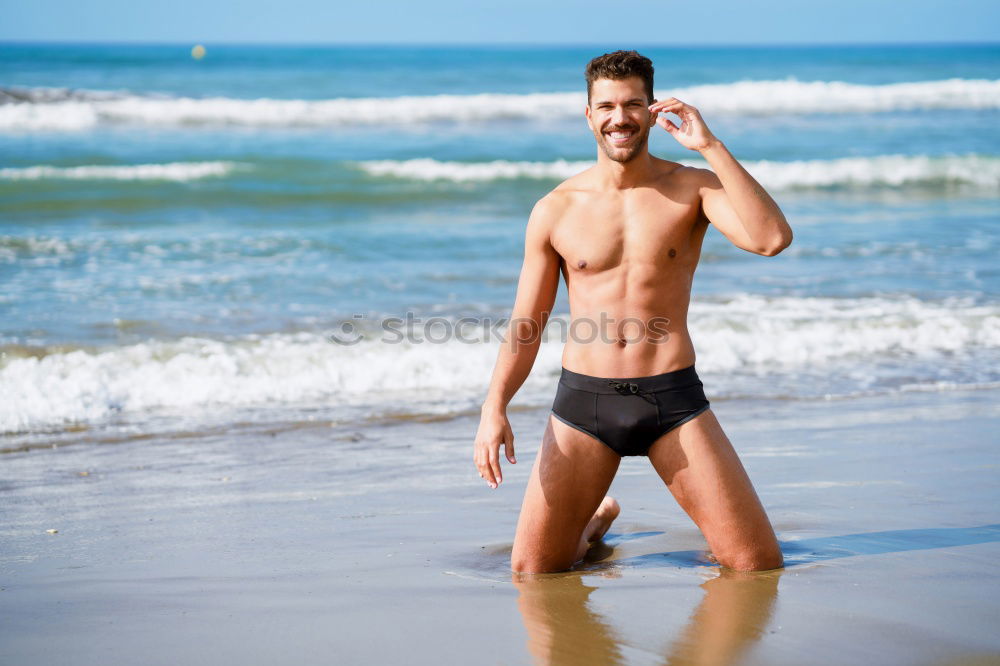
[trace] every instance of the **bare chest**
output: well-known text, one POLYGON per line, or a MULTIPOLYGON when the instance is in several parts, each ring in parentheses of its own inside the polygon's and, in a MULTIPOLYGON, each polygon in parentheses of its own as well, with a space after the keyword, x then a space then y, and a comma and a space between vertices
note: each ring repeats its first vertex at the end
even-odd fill
POLYGON ((698 232, 699 207, 687 202, 677 202, 660 195, 642 197, 610 197, 584 201, 569 207, 553 229, 551 237, 554 249, 562 256, 566 271, 592 274, 614 269, 623 265, 645 265, 654 268, 665 268, 680 263, 697 262, 697 254, 700 250, 700 237, 698 232))

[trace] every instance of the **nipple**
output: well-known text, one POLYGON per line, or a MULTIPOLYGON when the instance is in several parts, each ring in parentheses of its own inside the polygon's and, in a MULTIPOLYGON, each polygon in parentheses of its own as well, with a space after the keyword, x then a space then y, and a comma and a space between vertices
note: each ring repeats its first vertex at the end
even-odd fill
POLYGON ((674 258, 676 255, 676 251, 674 248, 670 248, 668 254, 670 258, 674 258))
POLYGON ((586 268, 587 264, 588 263, 584 260, 582 259, 578 261, 577 265, 579 269, 583 269, 586 268))

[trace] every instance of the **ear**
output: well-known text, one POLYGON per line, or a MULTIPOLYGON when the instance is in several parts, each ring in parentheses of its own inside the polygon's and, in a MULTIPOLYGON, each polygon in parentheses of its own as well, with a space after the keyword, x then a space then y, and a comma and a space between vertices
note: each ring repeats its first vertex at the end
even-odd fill
POLYGON ((585 108, 585 116, 587 120, 588 125, 593 131, 593 127, 591 113, 591 109, 588 102, 588 104, 585 108))
MULTIPOLYGON (((650 113, 650 118, 649 125, 650 127, 655 126, 658 115, 654 113, 650 113)), ((656 104, 657 100, 658 99, 653 98, 649 105, 656 104)))

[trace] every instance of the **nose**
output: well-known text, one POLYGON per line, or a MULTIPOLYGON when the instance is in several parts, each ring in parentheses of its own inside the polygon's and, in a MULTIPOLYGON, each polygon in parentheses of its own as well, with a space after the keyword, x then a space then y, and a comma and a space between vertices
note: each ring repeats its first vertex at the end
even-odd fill
POLYGON ((619 124, 623 123, 626 117, 625 110, 623 106, 615 106, 612 112, 611 119, 614 124, 619 124))

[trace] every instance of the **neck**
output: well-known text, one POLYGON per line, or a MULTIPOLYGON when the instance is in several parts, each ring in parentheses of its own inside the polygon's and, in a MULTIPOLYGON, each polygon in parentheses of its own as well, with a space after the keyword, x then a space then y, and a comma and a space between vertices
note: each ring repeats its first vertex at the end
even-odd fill
POLYGON ((653 159, 648 152, 648 148, 644 147, 637 155, 627 162, 618 162, 609 158, 602 149, 598 149, 598 158, 597 163, 598 169, 608 189, 627 189, 639 186, 649 181, 653 171, 653 159))

